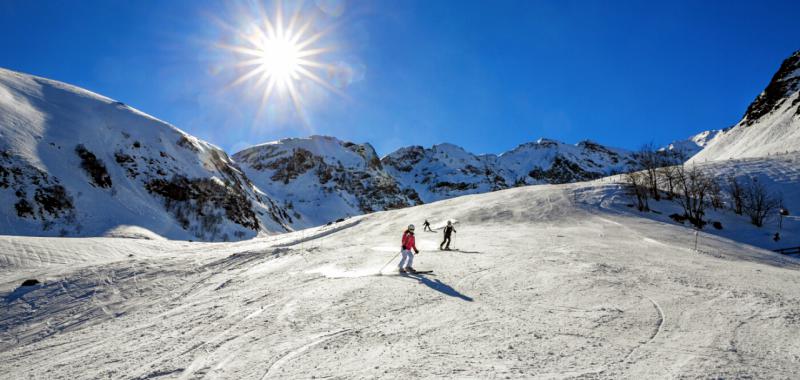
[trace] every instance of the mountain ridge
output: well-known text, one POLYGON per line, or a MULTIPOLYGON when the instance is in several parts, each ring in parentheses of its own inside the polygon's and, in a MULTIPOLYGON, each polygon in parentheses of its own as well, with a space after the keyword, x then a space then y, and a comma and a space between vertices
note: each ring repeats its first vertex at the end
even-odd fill
POLYGON ((750 158, 795 152, 800 148, 800 49, 783 61, 765 88, 751 103, 738 123, 716 135, 703 150, 694 155, 690 161, 697 162, 742 158, 750 158))
MULTIPOLYGON (((587 139, 572 145, 546 138, 521 144, 501 154, 475 154, 453 143, 403 147, 380 157, 369 143, 358 144, 326 135, 283 139, 248 147, 230 156, 221 149, 123 103, 63 82, 0 69, 0 198, 2 202, 0 232, 8 234, 59 236, 99 236, 129 224, 172 239, 237 240, 320 225, 360 214, 412 206, 460 196, 536 184, 556 184, 584 181, 637 169, 634 151, 605 146, 587 139)), ((763 92, 753 101, 738 124, 728 129, 705 131, 661 148, 696 162, 764 156, 788 152, 800 145, 800 50, 785 60, 763 92)))
POLYGON ((257 191, 224 151, 151 116, 110 98, 61 82, 0 69, 0 189, 2 232, 9 234, 59 236, 99 236, 120 225, 135 225, 173 239, 234 240, 253 237, 263 233, 286 231, 285 212, 257 191))

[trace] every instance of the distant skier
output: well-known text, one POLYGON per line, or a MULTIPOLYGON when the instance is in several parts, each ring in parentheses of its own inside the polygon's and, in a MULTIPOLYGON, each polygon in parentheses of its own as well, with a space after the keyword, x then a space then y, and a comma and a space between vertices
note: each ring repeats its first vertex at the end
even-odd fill
POLYGON ((402 241, 401 259, 399 265, 398 265, 400 273, 416 273, 416 270, 412 266, 414 253, 419 253, 419 252, 415 245, 415 237, 414 232, 415 228, 413 224, 410 224, 407 229, 403 234, 402 241))
POLYGON ((451 221, 447 220, 447 225, 444 229, 444 238, 441 244, 440 245, 440 250, 450 250, 449 246, 451 241, 451 234, 457 232, 452 225, 451 221))
POLYGON ((423 224, 423 231, 428 231, 433 232, 433 230, 431 229, 429 221, 426 219, 423 224))

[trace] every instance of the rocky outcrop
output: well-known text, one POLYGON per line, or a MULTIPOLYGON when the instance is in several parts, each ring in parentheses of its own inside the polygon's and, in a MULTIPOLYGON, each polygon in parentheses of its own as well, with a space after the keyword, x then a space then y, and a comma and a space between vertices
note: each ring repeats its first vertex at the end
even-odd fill
MULTIPOLYGON (((743 124, 749 126, 757 122, 763 117, 769 113, 777 110, 782 104, 788 100, 790 96, 800 90, 800 51, 797 51, 788 58, 784 60, 779 68, 767 86, 748 107, 742 119, 743 124)), ((793 102, 792 106, 796 105, 799 101, 796 97, 793 102)), ((800 112, 800 108, 796 108, 794 112, 796 113, 800 112)))
POLYGON ((384 171, 383 165, 371 145, 341 141, 333 137, 312 136, 308 138, 286 139, 252 147, 237 153, 233 156, 256 186, 274 199, 281 199, 286 208, 290 210, 291 224, 296 227, 314 226, 349 216, 404 207, 421 203, 419 197, 413 190, 400 188, 395 179, 384 171))

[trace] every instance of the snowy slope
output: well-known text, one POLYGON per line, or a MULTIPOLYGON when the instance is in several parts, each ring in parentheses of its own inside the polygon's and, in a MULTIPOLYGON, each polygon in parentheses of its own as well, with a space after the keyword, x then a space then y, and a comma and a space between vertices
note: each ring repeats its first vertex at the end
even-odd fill
MULTIPOLYGON (((786 155, 758 158, 733 159, 694 164, 717 180, 721 187, 722 197, 725 207, 718 209, 708 206, 703 219, 708 223, 703 230, 704 233, 771 250, 794 247, 800 247, 800 173, 800 153, 791 153, 786 155), (783 218, 783 225, 781 230, 778 210, 774 210, 767 216, 763 227, 759 228, 753 226, 746 215, 737 215, 731 209, 733 203, 727 179, 735 176, 740 184, 746 184, 752 179, 762 184, 770 195, 782 198, 782 207, 790 211, 790 216, 783 218), (773 240, 774 234, 780 230, 781 239, 777 241, 773 240), (714 222, 721 223, 721 230, 712 226, 714 222)), ((606 209, 613 204, 615 210, 669 224, 678 224, 669 217, 673 214, 681 215, 684 211, 678 204, 665 198, 660 201, 649 199, 650 212, 640 212, 632 211, 634 201, 633 196, 608 186, 606 192, 594 192, 594 195, 604 199, 594 199, 590 203, 603 205, 606 209)), ((594 184, 606 185, 625 182, 621 175, 596 180, 594 184)), ((683 222, 689 227, 689 222, 683 222)))
POLYGON ((387 171, 395 177, 403 188, 412 189, 419 194, 422 201, 429 202, 467 194, 480 193, 528 184, 563 183, 582 181, 630 170, 632 153, 621 149, 609 148, 590 141, 584 141, 572 146, 553 140, 541 139, 535 142, 524 144, 500 155, 475 155, 453 144, 442 144, 427 148, 416 146, 399 149, 383 158, 382 162, 387 171))
MULTIPOLYGON (((532 186, 456 198, 420 206, 360 216, 328 226, 235 243, 196 243, 118 239, 0 238, 0 257, 12 267, 0 270, 0 373, 9 378, 87 379, 100 378, 145 379, 430 378, 799 378, 800 370, 800 289, 797 285, 800 261, 703 232, 694 251, 692 228, 648 218, 624 205, 629 201, 618 185, 607 180, 577 184, 532 186), (419 232, 416 268, 435 268, 435 275, 405 277, 391 274, 402 227, 424 220, 459 219, 454 244, 460 251, 435 251, 441 234, 419 232), (44 285, 14 290, 24 278, 39 278, 44 285), (62 255, 61 251, 83 252, 82 256, 62 255), (24 261, 15 252, 26 251, 24 261)), ((800 226, 791 227, 797 237, 800 226)))
POLYGON ((713 138, 705 148, 692 158, 692 162, 700 162, 736 158, 761 157, 798 151, 800 147, 800 51, 797 51, 784 61, 764 91, 750 105, 741 121, 736 125, 713 138))
POLYGON ((227 240, 252 237, 261 232, 286 230, 285 213, 268 198, 259 193, 224 152, 169 125, 116 101, 67 84, 0 69, 0 216, 0 234, 14 235, 77 236, 99 236, 120 226, 136 226, 173 239, 227 240))
POLYGON ((308 138, 290 138, 251 147, 237 153, 233 157, 257 186, 272 198, 281 200, 283 206, 290 212, 289 223, 295 227, 310 227, 324 224, 338 219, 370 212, 405 207, 419 203, 419 199, 413 191, 402 191, 394 179, 383 170, 382 164, 372 146, 368 144, 356 144, 325 136, 312 136, 308 138))

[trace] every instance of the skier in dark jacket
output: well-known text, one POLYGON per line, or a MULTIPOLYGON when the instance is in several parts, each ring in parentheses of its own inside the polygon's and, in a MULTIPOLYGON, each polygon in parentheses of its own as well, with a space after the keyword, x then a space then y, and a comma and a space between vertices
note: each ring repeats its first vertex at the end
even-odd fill
POLYGON ((429 221, 426 219, 423 224, 423 231, 428 231, 433 232, 433 230, 431 229, 429 221))
POLYGON ((451 241, 451 234, 457 232, 454 228, 451 222, 452 221, 448 221, 446 226, 443 231, 444 233, 444 238, 441 244, 440 245, 440 250, 450 250, 449 246, 451 241))

